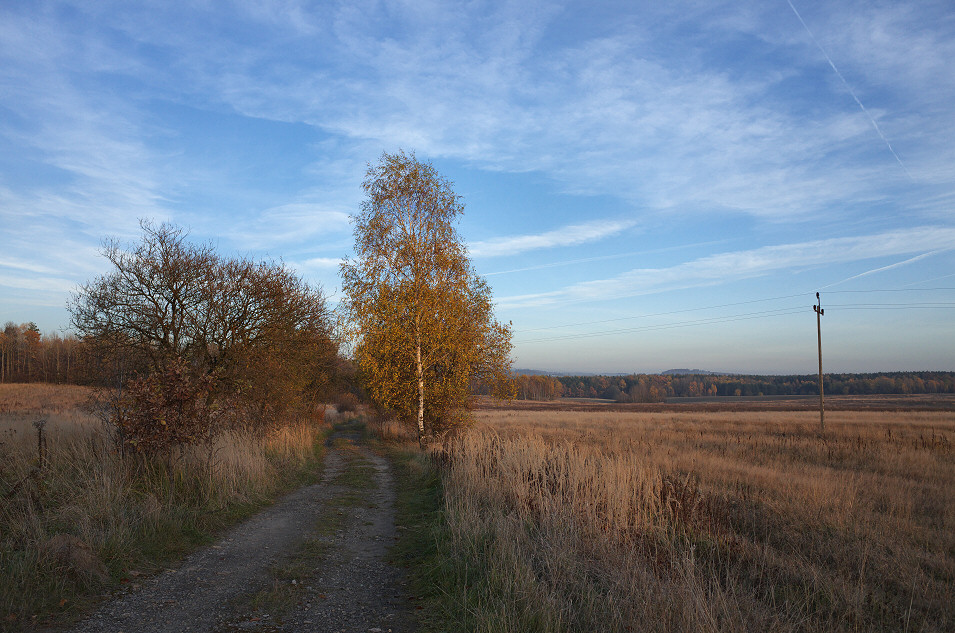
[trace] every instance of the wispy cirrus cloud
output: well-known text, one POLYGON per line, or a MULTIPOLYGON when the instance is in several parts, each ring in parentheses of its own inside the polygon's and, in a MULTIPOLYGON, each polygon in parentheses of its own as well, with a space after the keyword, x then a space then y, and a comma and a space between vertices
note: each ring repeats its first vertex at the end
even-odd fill
MULTIPOLYGON (((729 209, 768 219, 810 218, 831 206, 886 196, 904 175, 887 169, 865 114, 843 106, 844 94, 836 89, 810 95, 792 94, 792 82, 817 71, 818 54, 792 14, 790 28, 782 28, 774 13, 727 4, 707 9, 715 19, 703 20, 706 37, 690 42, 682 55, 660 44, 683 22, 687 7, 651 14, 647 20, 622 19, 598 36, 569 38, 557 44, 544 36, 549 24, 572 13, 567 8, 538 6, 460 9, 439 3, 429 6, 427 17, 407 7, 395 7, 385 17, 371 7, 352 3, 329 8, 333 26, 319 51, 297 40, 292 49, 317 54, 318 67, 263 76, 251 72, 266 61, 260 57, 240 61, 221 94, 236 108, 251 115, 302 120, 350 139, 418 149, 422 154, 467 160, 488 168, 515 171, 535 170, 550 175, 566 192, 609 192, 652 209, 686 208, 701 213, 729 209), (767 59, 748 58, 749 69, 704 63, 712 47, 743 35, 763 43, 767 55, 800 53, 791 69, 762 72, 767 59), (328 73, 327 65, 346 59, 349 74, 328 73), (813 97, 813 115, 807 118, 804 105, 813 97), (868 161, 856 161, 861 152, 871 155, 868 161)), ((936 86, 923 71, 915 73, 922 83, 894 96, 894 111, 887 111, 878 100, 869 100, 868 113, 896 141, 907 162, 905 139, 934 124, 906 113, 936 86)), ((813 21, 813 30, 834 50, 852 50, 839 26, 844 15, 835 10, 813 21)), ((938 173, 938 163, 918 161, 912 166, 915 179, 938 173)), ((895 24, 879 7, 862 12, 873 23, 895 24)), ((898 76, 902 65, 919 66, 922 62, 896 55, 891 58, 898 76)), ((910 30, 894 29, 892 47, 913 38, 910 30)), ((942 81, 943 92, 951 94, 950 82, 942 81)))
POLYGON ((264 210, 252 218, 237 223, 223 232, 236 242, 251 248, 266 248, 270 246, 282 246, 290 243, 297 244, 322 236, 347 234, 349 227, 349 214, 343 211, 332 209, 321 203, 295 202, 264 210))
POLYGON ((327 269, 337 270, 344 260, 344 258, 324 257, 313 257, 303 261, 298 265, 304 268, 327 269))
POLYGON ((43 275, 55 274, 58 272, 55 268, 36 261, 14 257, 0 256, 0 268, 12 269, 22 273, 45 274, 43 275))
MULTIPOLYGON (((730 210, 770 220, 786 221, 816 217, 835 205, 854 207, 860 199, 885 199, 903 176, 887 168, 866 116, 844 103, 845 94, 837 88, 794 93, 793 85, 819 71, 819 55, 793 14, 781 20, 777 10, 728 2, 622 11, 607 28, 553 37, 555 25, 574 21, 574 7, 548 3, 453 4, 434 1, 426 7, 368 2, 328 3, 319 11, 285 0, 240 7, 224 19, 229 27, 210 32, 208 8, 196 6, 185 13, 151 5, 157 21, 109 8, 83 8, 132 39, 163 53, 154 59, 138 58, 114 70, 207 107, 231 109, 251 117, 306 123, 357 146, 416 148, 421 155, 467 161, 485 168, 516 172, 534 170, 551 177, 558 188, 575 193, 611 193, 651 211, 678 208, 684 213, 705 214, 730 210), (745 62, 711 59, 722 44, 742 38, 754 45, 745 62), (701 35, 671 47, 673 34, 688 24, 701 35), (251 43, 230 38, 231 32, 255 33, 251 43), (788 68, 770 62, 780 55, 794 60, 788 68)), ((841 5, 804 16, 820 41, 847 72, 866 74, 859 91, 886 90, 886 99, 866 98, 868 113, 892 141, 916 178, 938 182, 951 170, 953 123, 912 109, 927 100, 951 101, 955 88, 942 62, 953 45, 943 29, 927 33, 919 9, 883 6, 849 9, 841 5), (891 90, 889 77, 905 83, 905 91, 891 90), (913 49, 927 55, 898 54, 913 49)), ((89 57, 109 60, 107 43, 87 47, 89 57)), ((359 171, 366 157, 353 160, 350 169, 359 171)))
POLYGON ((475 257, 490 257, 514 255, 530 251, 557 247, 577 245, 597 241, 623 232, 636 226, 637 222, 630 220, 598 220, 585 223, 570 225, 542 233, 525 235, 499 237, 472 243, 469 247, 470 254, 475 257))
POLYGON ((0 274, 0 286, 11 288, 15 288, 37 292, 64 293, 70 292, 76 288, 76 282, 58 277, 37 276, 28 278, 19 276, 15 276, 0 274))
POLYGON ((919 227, 870 235, 767 246, 749 250, 721 253, 689 261, 666 268, 649 268, 633 269, 615 277, 576 283, 561 290, 499 298, 498 307, 507 309, 524 308, 585 301, 602 301, 715 284, 755 277, 798 267, 859 261, 880 257, 908 254, 914 252, 955 250, 955 227, 919 227))
MULTIPOLYGON (((955 75, 948 70, 955 53, 955 26, 944 3, 872 3, 850 0, 795 7, 872 119, 854 102, 786 4, 717 0, 709 2, 579 4, 526 0, 487 3, 269 0, 248 4, 41 0, 0 5, 0 252, 13 263, 2 271, 18 279, 83 278, 100 271, 94 245, 104 234, 133 238, 138 217, 174 220, 192 229, 194 239, 222 239, 228 249, 256 249, 297 263, 312 278, 334 288, 338 252, 347 253, 350 237, 344 214, 358 207, 363 166, 384 151, 405 148, 452 170, 507 173, 512 185, 538 189, 610 199, 613 213, 639 218, 640 228, 669 245, 723 238, 749 244, 739 250, 654 269, 592 272, 615 256, 600 248, 604 241, 637 227, 595 222, 584 198, 567 196, 559 216, 515 223, 508 235, 472 244, 472 254, 488 262, 507 253, 532 253, 513 265, 526 272, 583 261, 592 280, 549 293, 509 298, 516 305, 538 305, 704 284, 786 270, 828 248, 841 260, 854 243, 810 242, 765 247, 765 236, 814 229, 824 236, 866 231, 890 239, 890 228, 937 224, 941 235, 951 226, 955 156, 955 75), (907 179, 873 128, 881 130, 913 177, 907 179), (554 256, 549 264, 532 255, 574 245, 593 245, 554 256)), ((931 249, 930 240, 918 247, 870 244, 873 253, 910 259, 931 249)), ((856 267, 874 270, 889 259, 856 267)))

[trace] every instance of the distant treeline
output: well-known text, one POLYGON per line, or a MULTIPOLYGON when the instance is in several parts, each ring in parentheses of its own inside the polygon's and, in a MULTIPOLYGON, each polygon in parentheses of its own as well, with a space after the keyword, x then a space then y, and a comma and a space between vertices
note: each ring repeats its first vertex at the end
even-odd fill
MULTIPOLYGON (((817 375, 760 376, 756 375, 671 374, 666 375, 638 374, 623 376, 552 376, 539 374, 513 376, 516 398, 526 400, 551 400, 562 397, 610 399, 619 402, 661 402, 670 397, 818 395, 817 375)), ((7 323, 0 334, 0 382, 38 382, 84 384, 100 384, 109 380, 110 372, 82 340, 72 335, 42 334, 34 323, 7 323)), ((955 393, 955 372, 889 372, 825 374, 825 393, 835 395, 955 393)))
POLYGON ((101 367, 93 362, 86 346, 76 337, 71 335, 63 336, 58 334, 42 335, 35 323, 16 324, 8 321, 0 334, 0 382, 36 382, 90 384, 102 376, 101 367))
MULTIPOLYGON (((641 374, 624 376, 572 376, 522 375, 514 377, 517 398, 528 400, 550 400, 562 397, 611 399, 620 402, 661 402, 670 397, 737 396, 777 396, 818 394, 818 379, 816 375, 765 376, 753 375, 654 375, 641 374)), ((955 372, 889 372, 858 374, 826 374, 824 380, 825 393, 835 395, 955 393, 955 372)))

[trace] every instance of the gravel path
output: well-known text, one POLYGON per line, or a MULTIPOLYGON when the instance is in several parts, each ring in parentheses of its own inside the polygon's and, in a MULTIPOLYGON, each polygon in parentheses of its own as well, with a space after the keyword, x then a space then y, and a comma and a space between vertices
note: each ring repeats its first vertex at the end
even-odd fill
POLYGON ((394 511, 395 490, 389 462, 356 442, 357 435, 339 434, 326 454, 324 475, 319 483, 301 488, 228 533, 221 541, 186 558, 178 569, 165 572, 112 601, 71 630, 76 633, 165 633, 192 632, 229 633, 238 631, 303 633, 308 632, 406 632, 415 630, 401 572, 385 561, 387 550, 395 538, 394 511), (349 466, 372 469, 371 485, 358 490, 342 480, 349 466), (291 561, 308 567, 294 582, 284 579, 278 570, 291 561), (321 549, 320 557, 301 554, 308 543, 321 549), (330 512, 337 515, 330 531, 328 517, 330 512), (272 601, 255 602, 261 595, 272 596, 272 601), (341 498, 351 493, 351 503, 342 505, 341 498), (286 602, 277 608, 275 595, 286 602))

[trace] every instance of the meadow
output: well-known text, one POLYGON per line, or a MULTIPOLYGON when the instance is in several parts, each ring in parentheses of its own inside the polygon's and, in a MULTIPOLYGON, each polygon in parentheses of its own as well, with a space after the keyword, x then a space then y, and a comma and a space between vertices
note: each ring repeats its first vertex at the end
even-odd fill
POLYGON ((955 415, 951 412, 836 411, 827 415, 825 434, 819 432, 818 413, 807 411, 531 411, 501 409, 477 411, 474 427, 440 449, 448 555, 457 557, 457 588, 448 588, 462 631, 955 631, 955 415))
POLYGON ((170 461, 122 458, 100 421, 85 410, 91 390, 79 386, 36 384, 0 384, 0 630, 23 630, 66 621, 82 613, 103 592, 137 582, 200 544, 207 543, 214 533, 270 502, 277 494, 318 475, 325 426, 315 419, 289 423, 262 440, 228 433, 210 447, 192 447, 175 453, 170 461))
MULTIPOLYGON (((570 411, 496 408, 476 411, 473 426, 435 449, 431 459, 408 447, 406 460, 422 476, 406 488, 428 480, 439 512, 412 511, 408 526, 426 515, 428 523, 404 529, 405 536, 417 531, 417 549, 438 548, 425 566, 438 600, 423 609, 425 630, 468 631, 955 631, 955 414, 951 411, 831 411, 820 434, 817 413, 805 410, 716 410, 708 405, 695 411, 685 407, 636 411, 589 408, 570 411)), ((90 392, 79 386, 0 385, 0 630, 24 630, 71 619, 105 591, 135 583, 317 471, 323 427, 312 421, 289 425, 260 442, 229 434, 208 450, 188 449, 169 464, 121 459, 99 421, 83 409, 90 392)), ((393 421, 382 421, 378 434, 394 439, 408 434, 393 421)))

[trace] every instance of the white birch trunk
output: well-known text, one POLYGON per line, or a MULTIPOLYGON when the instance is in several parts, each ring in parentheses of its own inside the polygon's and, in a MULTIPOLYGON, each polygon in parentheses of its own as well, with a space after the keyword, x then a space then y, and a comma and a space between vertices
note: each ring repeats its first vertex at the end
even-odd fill
POLYGON ((416 333, 416 374, 418 385, 418 414, 417 418, 419 434, 419 443, 423 446, 425 432, 424 423, 424 381, 421 348, 420 320, 418 320, 418 330, 416 333))

